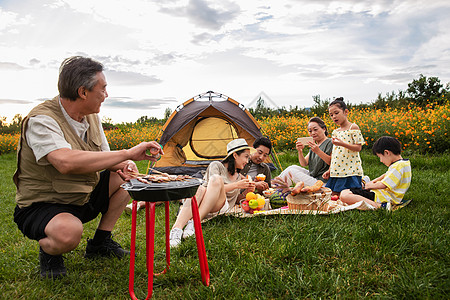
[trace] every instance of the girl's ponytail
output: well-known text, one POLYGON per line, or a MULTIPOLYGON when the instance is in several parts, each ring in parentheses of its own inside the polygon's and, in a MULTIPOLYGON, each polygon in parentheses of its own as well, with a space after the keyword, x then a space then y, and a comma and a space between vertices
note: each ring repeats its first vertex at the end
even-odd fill
POLYGON ((331 105, 336 105, 341 109, 344 111, 347 109, 347 105, 345 104, 344 99, 343 97, 339 97, 337 98, 329 104, 329 107, 333 106, 331 105))

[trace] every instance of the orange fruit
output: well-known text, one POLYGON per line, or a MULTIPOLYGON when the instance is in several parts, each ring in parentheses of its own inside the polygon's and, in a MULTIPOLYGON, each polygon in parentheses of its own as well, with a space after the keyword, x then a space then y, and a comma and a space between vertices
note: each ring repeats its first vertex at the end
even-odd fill
POLYGON ((259 197, 257 198, 258 204, 258 208, 260 208, 260 209, 264 207, 265 203, 265 200, 262 196, 261 198, 259 197))
POLYGON ((246 200, 247 200, 249 201, 257 198, 257 195, 256 194, 252 192, 248 192, 246 195, 246 200))

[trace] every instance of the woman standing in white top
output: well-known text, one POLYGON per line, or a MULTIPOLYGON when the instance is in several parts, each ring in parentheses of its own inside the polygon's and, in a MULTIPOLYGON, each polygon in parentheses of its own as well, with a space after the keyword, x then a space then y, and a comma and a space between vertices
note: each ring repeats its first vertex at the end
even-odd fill
MULTIPOLYGON (((208 167, 204 176, 205 182, 197 191, 196 195, 196 199, 198 203, 200 219, 201 220, 211 214, 218 214, 223 213, 234 206, 237 200, 244 197, 246 193, 255 189, 255 183, 250 181, 242 176, 239 172, 248 162, 250 155, 250 148, 244 139, 235 139, 227 144, 227 156, 222 162, 214 161, 208 167)), ((190 205, 192 200, 188 199, 183 206, 170 233, 170 247, 177 247, 181 242, 181 238, 187 238, 195 233, 190 205)))

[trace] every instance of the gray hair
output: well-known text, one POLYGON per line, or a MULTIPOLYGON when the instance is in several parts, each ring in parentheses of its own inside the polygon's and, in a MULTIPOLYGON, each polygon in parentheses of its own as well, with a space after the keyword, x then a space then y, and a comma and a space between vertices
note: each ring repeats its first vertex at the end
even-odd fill
POLYGON ((89 58, 78 56, 74 56, 66 59, 61 64, 59 72, 58 89, 61 97, 71 99, 69 100, 75 101, 79 97, 78 90, 80 87, 84 87, 90 91, 97 84, 97 80, 96 76, 98 72, 103 72, 103 64, 89 58))

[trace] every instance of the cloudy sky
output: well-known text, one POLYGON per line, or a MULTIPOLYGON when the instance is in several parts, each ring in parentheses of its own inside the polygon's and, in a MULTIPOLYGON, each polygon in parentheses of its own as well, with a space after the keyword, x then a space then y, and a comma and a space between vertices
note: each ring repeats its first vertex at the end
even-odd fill
POLYGON ((408 83, 422 74, 439 77, 444 84, 450 81, 450 4, 449 0, 421 1, 347 0, 343 1, 309 0, 244 1, 224 0, 103 0, 99 1, 77 0, 0 0, 0 116, 6 116, 9 122, 16 113, 26 115, 31 108, 42 100, 57 95, 58 68, 63 59, 75 55, 89 56, 103 63, 108 83, 109 97, 102 106, 101 115, 117 122, 133 122, 144 115, 162 118, 166 107, 173 109, 183 101, 210 90, 224 94, 250 107, 261 93, 268 96, 266 101, 279 106, 312 106, 312 95, 320 95, 322 99, 342 96, 351 103, 369 102, 377 98, 378 94, 407 89, 408 83))

